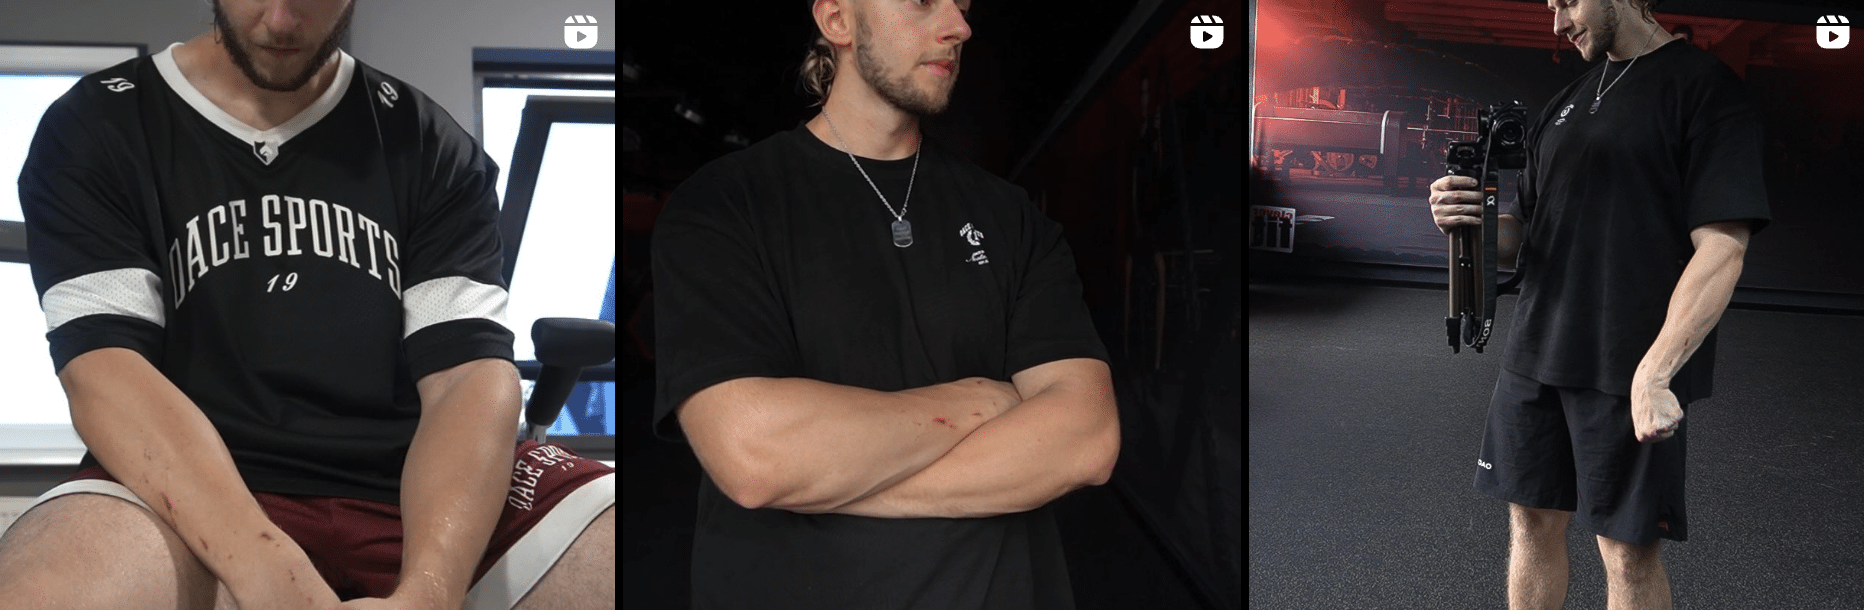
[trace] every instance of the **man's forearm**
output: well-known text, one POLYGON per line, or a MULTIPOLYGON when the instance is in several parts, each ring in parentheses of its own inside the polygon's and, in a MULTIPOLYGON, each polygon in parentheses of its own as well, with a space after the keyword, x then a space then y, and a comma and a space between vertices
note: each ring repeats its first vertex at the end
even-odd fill
POLYGON ((1709 332, 1715 327, 1730 301, 1743 267, 1744 248, 1719 245, 1700 248, 1691 258, 1678 282, 1670 302, 1662 329, 1635 372, 1635 382, 1667 387, 1675 375, 1702 344, 1709 332))
POLYGON ((753 402, 752 415, 736 424, 751 430, 750 440, 744 443, 740 463, 753 464, 763 490, 748 495, 762 500, 753 507, 819 511, 891 486, 927 467, 969 434, 1016 403, 1018 398, 1006 383, 974 378, 896 392, 882 392, 803 378, 765 378, 745 387, 744 395, 728 399, 753 402), (1005 388, 1002 392, 981 389, 993 383, 1005 388))
POLYGON ((930 466, 895 485, 839 507, 818 511, 881 518, 977 518, 1034 510, 1076 489, 1105 483, 1111 455, 1117 455, 1119 436, 1117 421, 1084 417, 1083 394, 1056 389, 1026 400, 1007 413, 984 424, 930 466))
POLYGON ((457 367, 455 381, 436 397, 423 392, 423 414, 404 465, 401 490, 405 542, 402 569, 394 596, 431 601, 449 609, 460 608, 503 506, 510 481, 519 401, 518 376, 510 363, 500 360, 478 360, 457 367))
POLYGON ((211 422, 192 401, 140 355, 119 347, 89 351, 68 364, 60 376, 70 401, 73 424, 99 463, 177 533, 185 544, 243 606, 336 599, 300 545, 269 519, 240 476, 224 441, 211 422))

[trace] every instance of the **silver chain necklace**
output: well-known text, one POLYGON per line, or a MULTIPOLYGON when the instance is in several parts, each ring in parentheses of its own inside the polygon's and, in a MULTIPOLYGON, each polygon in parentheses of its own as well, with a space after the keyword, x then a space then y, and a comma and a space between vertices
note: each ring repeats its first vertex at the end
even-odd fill
POLYGON ((913 184, 916 179, 916 170, 919 151, 915 151, 912 175, 909 179, 909 189, 900 211, 895 213, 884 196, 851 153, 851 149, 842 138, 824 109, 822 114, 845 152, 882 201, 890 213, 896 217, 896 221, 891 223, 892 241, 896 247, 904 248, 912 245, 913 241, 910 222, 902 219, 910 203, 910 196, 913 184))
POLYGON ((1662 30, 1661 26, 1654 28, 1650 38, 1646 42, 1646 51, 1635 57, 1623 72, 1607 86, 1604 82, 1604 73, 1609 72, 1609 55, 1607 65, 1603 68, 1599 84, 1604 87, 1600 89, 1595 87, 1595 100, 1590 107, 1589 114, 1596 114, 1602 102, 1602 96, 1620 80, 1643 54, 1648 54, 1648 44, 1654 37, 1657 32, 1662 30))

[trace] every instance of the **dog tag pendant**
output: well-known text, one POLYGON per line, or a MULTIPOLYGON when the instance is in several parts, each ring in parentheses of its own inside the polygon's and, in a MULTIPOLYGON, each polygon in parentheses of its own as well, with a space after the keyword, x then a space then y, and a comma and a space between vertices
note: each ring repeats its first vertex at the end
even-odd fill
POLYGON ((893 244, 897 247, 903 248, 912 245, 913 241, 910 222, 900 219, 891 224, 893 244))
POLYGON ((1595 101, 1591 104, 1590 109, 1590 114, 1595 114, 1598 112, 1600 105, 1602 101, 1602 96, 1597 96, 1599 97, 1595 97, 1595 101))

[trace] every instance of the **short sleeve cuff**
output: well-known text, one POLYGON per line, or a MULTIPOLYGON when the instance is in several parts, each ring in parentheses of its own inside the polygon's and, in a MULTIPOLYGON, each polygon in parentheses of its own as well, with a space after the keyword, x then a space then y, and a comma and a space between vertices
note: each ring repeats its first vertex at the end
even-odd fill
POLYGON ((404 341, 411 377, 417 381, 436 372, 478 359, 495 358, 511 361, 514 357, 512 332, 501 324, 483 318, 469 318, 430 325, 413 333, 404 341))

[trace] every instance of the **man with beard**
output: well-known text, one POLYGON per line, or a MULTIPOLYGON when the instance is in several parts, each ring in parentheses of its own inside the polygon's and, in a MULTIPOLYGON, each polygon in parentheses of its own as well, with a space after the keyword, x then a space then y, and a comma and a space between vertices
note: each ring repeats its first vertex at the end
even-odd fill
POLYGON ((337 49, 355 8, 344 0, 227 0, 215 6, 212 32, 85 77, 46 110, 20 175, 33 276, 46 314, 54 366, 68 395, 73 423, 89 449, 77 474, 41 497, 0 541, 0 599, 37 608, 331 609, 592 608, 613 606, 613 469, 553 445, 514 441, 520 403, 496 222, 496 166, 444 110, 424 94, 337 49))
POLYGON ((702 168, 676 190, 656 223, 652 247, 659 381, 653 424, 661 439, 689 443, 703 468, 692 563, 695 608, 1072 608, 1071 586, 1049 502, 1074 489, 1106 482, 1118 453, 1119 432, 1106 353, 1087 312, 1071 254, 1058 225, 1036 210, 1024 192, 923 137, 920 121, 945 109, 962 64, 962 45, 969 37, 968 0, 815 0, 809 4, 820 35, 802 66, 806 86, 826 99, 819 115, 702 168))
MULTIPOLYGON (((1750 237, 1771 219, 1761 172, 1762 129, 1739 76, 1713 56, 1662 30, 1645 0, 1550 0, 1555 34, 1570 40, 1587 61, 1607 60, 1556 95, 1528 128, 1527 159, 1515 215, 1499 215, 1499 261, 1518 261, 1525 271, 1515 324, 1491 403, 1475 474, 1476 489, 1509 504, 1512 524, 1508 587, 1510 609, 1559 609, 1568 586, 1567 526, 1574 521, 1596 536, 1608 582, 1609 609, 1670 609, 1671 593, 1660 550, 1661 539, 1687 540, 1684 487, 1687 404, 1709 397, 1716 324, 1733 295, 1750 237)), ((1481 225, 1481 198, 1473 178, 1446 176, 1432 184, 1431 209, 1440 230, 1481 225)))

